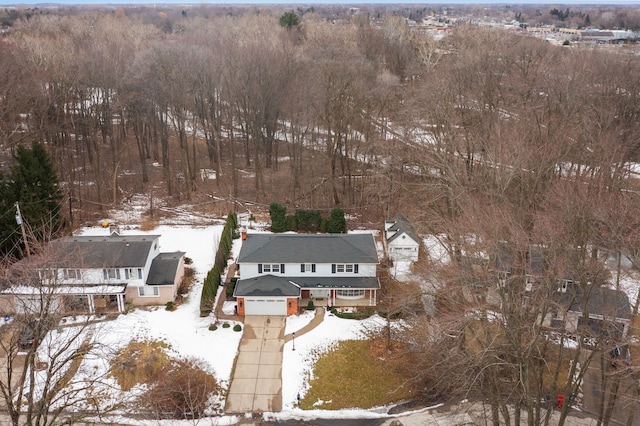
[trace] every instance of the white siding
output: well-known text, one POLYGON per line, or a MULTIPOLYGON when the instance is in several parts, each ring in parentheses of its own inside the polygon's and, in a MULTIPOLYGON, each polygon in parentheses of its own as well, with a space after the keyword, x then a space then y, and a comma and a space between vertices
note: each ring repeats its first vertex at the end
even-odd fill
MULTIPOLYGON (((292 277, 372 277, 376 277, 376 264, 358 264, 358 273, 350 272, 332 273, 332 264, 316 264, 316 272, 301 272, 301 267, 299 262, 294 264, 285 264, 285 273, 275 273, 269 272, 268 274, 277 276, 292 277)), ((262 274, 258 273, 258 264, 247 264, 243 263, 240 267, 240 276, 244 279, 248 279, 267 274, 263 272, 262 274)))
POLYGON ((387 244, 387 253, 390 259, 395 260, 401 260, 418 261, 419 243, 415 241, 406 234, 403 234, 387 244))

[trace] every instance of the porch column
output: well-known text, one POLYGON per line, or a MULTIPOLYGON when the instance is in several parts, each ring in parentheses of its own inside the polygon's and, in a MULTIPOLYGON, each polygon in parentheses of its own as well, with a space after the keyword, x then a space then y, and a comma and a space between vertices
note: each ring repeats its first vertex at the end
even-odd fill
POLYGON ((91 314, 95 312, 94 296, 92 294, 88 294, 90 295, 87 295, 88 301, 88 305, 89 313, 91 314))
POLYGON ((119 313, 123 313, 124 311, 124 307, 123 294, 118 294, 116 295, 117 299, 117 304, 119 313))

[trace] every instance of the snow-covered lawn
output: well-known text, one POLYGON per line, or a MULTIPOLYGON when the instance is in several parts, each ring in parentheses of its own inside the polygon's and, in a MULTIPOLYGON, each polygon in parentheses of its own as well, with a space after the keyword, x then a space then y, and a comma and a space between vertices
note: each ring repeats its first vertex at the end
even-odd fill
MULTIPOLYGON (((216 320, 213 316, 200 318, 199 305, 203 279, 213 263, 223 226, 172 226, 164 225, 150 231, 141 231, 132 226, 120 231, 122 235, 143 233, 160 235, 161 251, 184 251, 193 261, 192 267, 196 270, 196 282, 186 300, 172 312, 165 310, 164 306, 135 309, 127 314, 123 314, 114 320, 92 325, 93 337, 107 349, 100 357, 85 357, 75 379, 106 374, 109 367, 109 360, 117 350, 125 347, 132 341, 161 341, 169 346, 168 353, 176 358, 193 358, 198 360, 206 370, 213 374, 222 386, 228 387, 233 366, 242 332, 235 332, 230 328, 219 328, 210 332, 207 327, 216 320)), ((284 346, 283 375, 283 412, 272 415, 281 418, 317 417, 318 413, 296 409, 298 392, 302 398, 308 388, 315 360, 325 351, 340 340, 364 338, 366 330, 379 327, 384 321, 376 316, 364 321, 341 319, 327 313, 323 321, 316 329, 295 339, 295 352, 291 341, 284 346)), ((129 401, 144 390, 144 386, 137 386, 127 392, 120 391, 114 378, 109 378, 105 392, 112 401, 129 401)), ((309 313, 287 317, 286 334, 300 329, 311 321, 314 314, 309 313)), ((324 412, 323 416, 356 417, 380 417, 380 413, 363 410, 345 410, 331 414, 324 412)), ((158 422, 148 422, 120 417, 119 422, 134 425, 159 424, 176 425, 183 423, 174 421, 158 422)), ((222 416, 206 420, 206 424, 230 424, 238 421, 236 416, 222 416)), ((83 228, 78 234, 85 235, 108 235, 108 228, 83 228)), ((63 339, 66 333, 49 333, 52 342, 63 339)), ((225 313, 234 313, 234 303, 226 302, 223 309, 225 313)), ((232 251, 236 259, 240 249, 240 240, 235 240, 232 251)))
MULTIPOLYGON (((164 225, 150 231, 142 231, 132 228, 122 230, 122 234, 144 233, 161 235, 160 239, 161 251, 183 251, 193 260, 196 282, 186 300, 173 312, 166 311, 164 307, 138 308, 111 321, 96 324, 91 331, 93 338, 104 344, 108 350, 103 357, 86 357, 76 377, 105 374, 109 366, 109 355, 134 340, 160 340, 169 346, 168 352, 174 357, 197 359, 207 371, 213 374, 223 387, 228 387, 242 332, 235 332, 230 328, 219 327, 216 331, 209 331, 208 326, 216 320, 213 316, 200 318, 199 304, 203 278, 212 266, 223 227, 223 224, 207 226, 172 226, 164 225)), ((302 398, 308 390, 309 382, 313 377, 313 365, 320 355, 341 340, 365 338, 368 331, 384 326, 384 320, 377 316, 361 321, 341 319, 325 312, 324 321, 315 329, 286 343, 284 347, 282 373, 283 412, 266 414, 266 419, 309 419, 318 417, 329 418, 373 418, 386 417, 387 407, 368 410, 343 410, 332 412, 322 410, 306 411, 297 408, 298 395, 302 398)), ((447 263, 448 256, 437 238, 426 236, 425 242, 432 261, 447 263)), ((111 388, 107 391, 113 401, 128 401, 144 390, 144 386, 135 387, 129 392, 119 391, 115 379, 109 379, 111 388)), ((313 312, 287 317, 285 334, 289 334, 302 328, 313 319, 313 312)), ((114 420, 123 424, 140 425, 192 425, 194 421, 147 421, 119 418, 114 420)), ((621 286, 630 296, 637 294, 639 280, 635 277, 625 276, 621 281, 621 286)), ((399 262, 394 273, 402 281, 415 279, 409 264, 399 262)), ((222 416, 203 420, 201 424, 218 425, 238 423, 239 419, 235 416, 222 416)), ((97 227, 82 229, 81 235, 108 235, 107 229, 97 227)), ((50 333, 48 345, 55 345, 55 339, 63 339, 66 333, 50 333)), ((233 313, 235 304, 227 301, 222 310, 228 314, 233 313)), ((235 239, 232 251, 235 259, 239 253, 241 241, 235 239)), ((241 226, 247 224, 247 219, 240 217, 241 226)), ((258 228, 250 232, 264 232, 258 228)))

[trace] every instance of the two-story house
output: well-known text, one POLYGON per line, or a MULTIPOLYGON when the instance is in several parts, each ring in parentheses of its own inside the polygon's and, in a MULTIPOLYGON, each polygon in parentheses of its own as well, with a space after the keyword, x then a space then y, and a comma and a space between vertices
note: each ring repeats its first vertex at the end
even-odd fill
POLYGON ((248 234, 243 243, 237 262, 240 269, 240 279, 236 284, 234 295, 238 302, 238 312, 242 315, 284 315, 298 313, 299 305, 311 299, 318 306, 375 306, 377 291, 380 287, 379 281, 376 275, 376 267, 379 262, 373 235, 368 233, 358 234, 248 234))
POLYGON ((12 268, 14 272, 3 290, 0 308, 4 314, 23 313, 38 310, 43 306, 43 295, 46 299, 47 309, 68 313, 91 313, 105 311, 124 312, 126 302, 136 305, 159 305, 174 300, 184 273, 184 252, 160 253, 159 235, 120 235, 115 232, 108 236, 73 236, 52 241, 44 253, 21 260, 12 268))

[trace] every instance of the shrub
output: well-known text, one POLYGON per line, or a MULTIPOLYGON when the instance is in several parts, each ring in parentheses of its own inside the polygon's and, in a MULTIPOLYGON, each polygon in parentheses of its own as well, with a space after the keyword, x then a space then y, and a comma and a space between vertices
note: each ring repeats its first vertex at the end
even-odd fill
POLYGON ((308 301, 307 310, 315 310, 315 306, 313 300, 310 300, 308 301))
POLYGON ((145 392, 141 398, 141 403, 162 418, 185 419, 195 419, 203 417, 213 395, 221 394, 221 389, 213 376, 203 370, 195 360, 174 360, 170 365, 166 367, 150 385, 149 390, 145 392))
POLYGON ((173 301, 170 301, 166 303, 166 310, 169 311, 174 311, 176 309, 175 305, 173 301))
POLYGON ((239 239, 241 235, 240 231, 238 229, 234 229, 232 232, 232 239, 239 239))
POLYGON ((278 203, 272 202, 269 208, 269 212, 272 224, 270 229, 274 232, 283 232, 287 231, 287 224, 286 209, 287 208, 278 203))
POLYGON ((346 220, 344 214, 344 210, 340 208, 334 208, 331 212, 330 217, 327 223, 327 233, 346 233, 347 229, 346 228, 346 220))
POLYGON ((242 328, 240 324, 236 324, 233 328, 234 331, 238 332, 242 330, 242 328))
POLYGON ((217 330, 217 328, 218 328, 216 324, 211 324, 208 328, 208 330, 213 331, 217 330))
POLYGON ((238 279, 239 278, 235 277, 231 279, 225 290, 225 292, 227 299, 232 299, 233 297, 233 293, 238 279))
POLYGON ((225 323, 222 324, 222 327, 225 328, 230 328, 230 324, 225 322, 225 323))
POLYGON ((185 255, 184 260, 185 265, 191 265, 193 262, 192 258, 186 256, 185 255))
POLYGON ((352 312, 340 312, 336 310, 334 313, 332 309, 332 311, 337 317, 345 319, 354 319, 359 320, 368 318, 374 314, 374 311, 371 309, 366 309, 362 311, 352 312))
POLYGON ((295 214, 296 222, 298 230, 309 231, 319 231, 322 219, 321 216, 320 211, 316 210, 306 210, 298 209, 295 214))
POLYGON ((295 215, 287 215, 286 217, 287 229, 285 230, 292 231, 297 231, 298 227, 297 220, 295 215))

